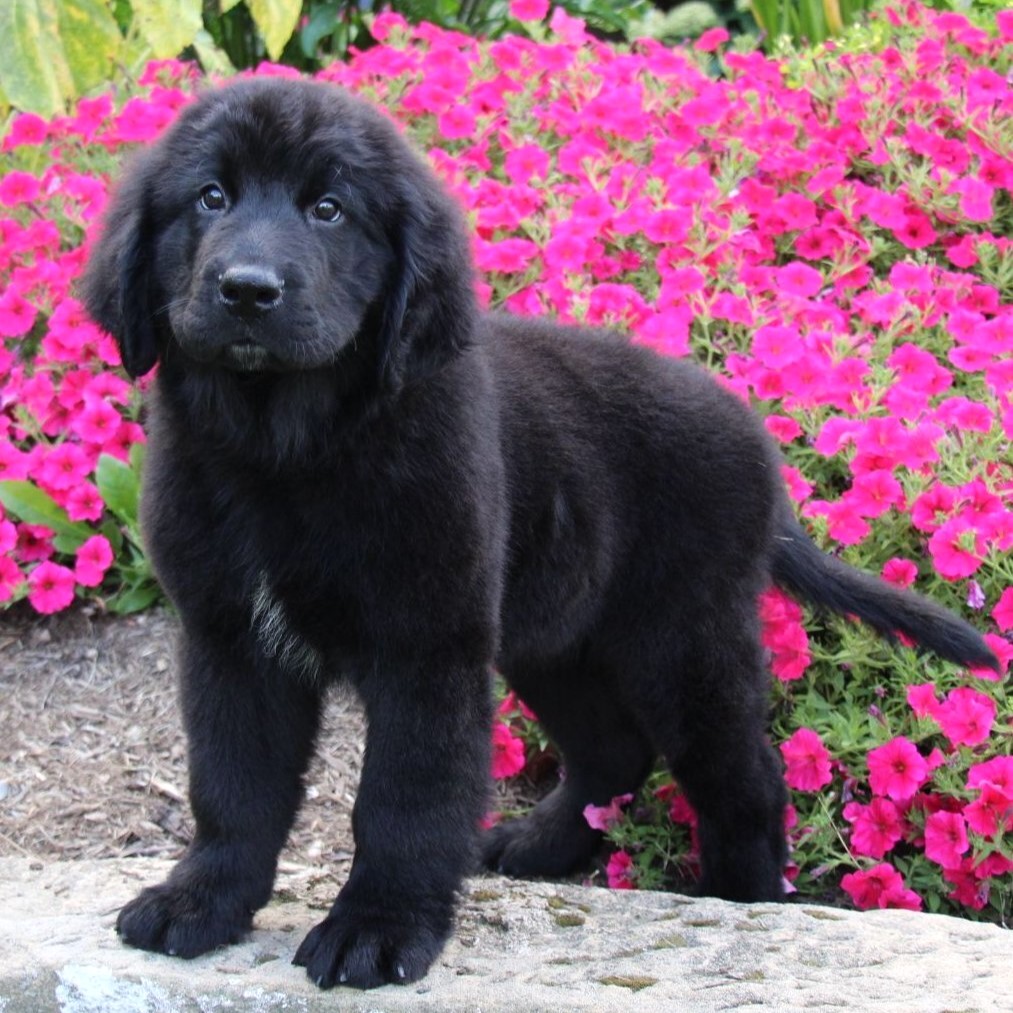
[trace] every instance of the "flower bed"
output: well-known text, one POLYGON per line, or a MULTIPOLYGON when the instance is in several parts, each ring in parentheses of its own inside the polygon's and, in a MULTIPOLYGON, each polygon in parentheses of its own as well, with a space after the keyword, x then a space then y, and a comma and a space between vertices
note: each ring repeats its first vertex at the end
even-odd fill
MULTIPOLYGON (((322 74, 385 104, 428 153, 470 214, 482 296, 492 305, 620 328, 667 355, 694 355, 759 410, 784 450, 789 491, 818 541, 850 562, 938 599, 976 622, 1007 667, 1013 652, 1013 533, 1011 443, 1013 427, 1013 92, 1006 80, 1013 54, 1013 14, 999 14, 997 35, 914 5, 890 12, 874 26, 876 52, 812 52, 780 61, 725 50, 722 32, 709 32, 687 51, 644 42, 629 52, 587 39, 581 24, 556 10, 548 40, 511 37, 490 44, 384 15, 373 26, 381 44, 322 74)), ((123 378, 113 342, 85 319, 72 289, 110 175, 125 149, 158 135, 199 84, 191 67, 167 62, 150 66, 135 95, 83 100, 72 115, 49 122, 27 115, 14 119, 0 155, 0 498, 0 602, 27 598, 42 613, 88 596, 121 611, 144 606, 156 595, 136 531, 136 488, 143 442, 138 395, 123 378)), ((858 906, 922 906, 998 919, 1009 914, 1013 857, 1007 837, 1013 806, 1013 729, 1004 681, 890 646, 848 620, 813 616, 773 590, 759 603, 775 681, 774 723, 794 801, 787 820, 796 890, 830 899, 842 888, 858 906)), ((640 797, 587 813, 618 845, 606 875, 614 886, 655 885, 694 870, 693 813, 660 773, 640 797)), ((495 738, 497 775, 515 775, 542 745, 530 715, 508 697, 495 738)))

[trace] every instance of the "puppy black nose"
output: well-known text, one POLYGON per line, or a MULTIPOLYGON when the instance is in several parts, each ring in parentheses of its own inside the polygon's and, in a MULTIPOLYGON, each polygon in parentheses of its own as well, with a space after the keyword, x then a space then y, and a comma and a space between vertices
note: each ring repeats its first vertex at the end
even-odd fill
POLYGON ((240 317, 249 319, 266 314, 280 305, 283 296, 284 282, 272 268, 253 264, 243 264, 228 268, 218 279, 220 297, 230 312, 240 317))

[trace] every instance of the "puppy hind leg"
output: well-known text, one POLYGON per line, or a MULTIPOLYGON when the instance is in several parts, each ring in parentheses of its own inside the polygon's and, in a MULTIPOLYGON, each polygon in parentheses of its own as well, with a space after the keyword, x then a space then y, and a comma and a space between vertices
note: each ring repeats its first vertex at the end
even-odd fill
POLYGON ((739 901, 779 900, 783 895, 782 876, 787 854, 783 821, 787 798, 779 758, 766 739, 767 680, 752 632, 753 623, 747 620, 739 625, 727 624, 681 653, 680 677, 671 698, 671 707, 652 707, 653 727, 666 762, 697 814, 702 868, 699 893, 739 901))
POLYGON ((485 834, 482 854, 484 866, 508 875, 520 877, 565 875, 589 863, 600 841, 601 832, 591 828, 582 814, 587 804, 605 806, 616 796, 636 792, 649 772, 655 755, 647 739, 601 673, 575 669, 568 672, 536 673, 530 670, 513 682, 519 693, 534 712, 562 754, 564 777, 560 784, 526 816, 500 824, 485 834))

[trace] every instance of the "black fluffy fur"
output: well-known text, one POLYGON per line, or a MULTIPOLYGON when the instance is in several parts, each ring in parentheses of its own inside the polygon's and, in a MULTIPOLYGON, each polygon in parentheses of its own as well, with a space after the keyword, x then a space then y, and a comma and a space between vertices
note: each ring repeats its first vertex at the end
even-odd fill
POLYGON ((328 917, 308 934, 295 958, 318 984, 369 986, 421 978, 451 931, 455 895, 479 848, 487 865, 516 875, 555 875, 587 863, 598 843, 581 810, 637 788, 660 753, 699 812, 704 892, 745 902, 782 897, 784 790, 778 758, 765 739, 767 681, 758 640, 757 595, 773 579, 812 601, 862 616, 883 632, 902 630, 958 663, 996 664, 975 631, 934 604, 890 588, 819 553, 790 516, 774 449, 755 416, 699 369, 628 345, 617 336, 476 312, 466 235, 453 202, 384 116, 335 88, 305 82, 252 80, 204 95, 127 173, 114 197, 83 282, 88 310, 118 339, 127 369, 136 376, 160 364, 151 392, 142 522, 154 566, 183 619, 182 697, 188 737, 195 840, 165 883, 146 890, 119 915, 118 932, 131 945, 189 957, 241 938, 270 894, 278 854, 295 816, 327 686, 344 679, 364 700, 370 730, 354 821, 357 859, 328 917), (491 671, 496 665, 537 713, 565 756, 566 780, 527 817, 477 835, 487 800, 491 671), (236 271, 267 280, 240 307, 222 279, 236 271), (333 222, 316 205, 326 196, 343 207, 333 222))

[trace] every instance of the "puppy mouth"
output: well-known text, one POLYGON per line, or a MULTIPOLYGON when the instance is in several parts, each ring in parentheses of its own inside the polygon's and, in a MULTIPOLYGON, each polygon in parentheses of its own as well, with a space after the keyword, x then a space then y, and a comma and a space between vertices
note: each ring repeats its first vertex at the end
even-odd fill
POLYGON ((263 346, 248 338, 244 338, 225 345, 221 350, 219 358, 220 365, 237 372, 257 372, 271 370, 277 370, 281 365, 273 354, 263 346))

